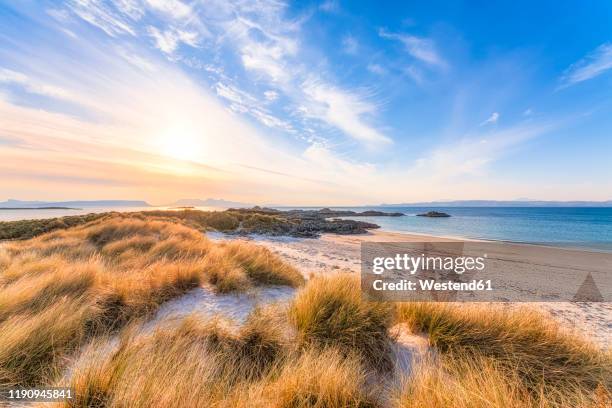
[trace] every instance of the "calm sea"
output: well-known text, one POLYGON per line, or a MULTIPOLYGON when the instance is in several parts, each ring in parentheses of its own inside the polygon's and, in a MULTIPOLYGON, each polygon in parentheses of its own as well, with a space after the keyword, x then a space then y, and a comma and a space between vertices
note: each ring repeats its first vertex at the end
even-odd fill
POLYGON ((450 218, 439 218, 419 217, 415 215, 432 210, 432 208, 393 208, 393 210, 404 213, 406 217, 365 217, 389 231, 423 233, 428 234, 520 242, 541 243, 579 243, 588 246, 612 245, 612 208, 565 208, 483 207, 435 208, 434 210, 451 214, 450 218))
MULTIPOLYGON (((361 211, 371 209, 406 213, 405 217, 359 217, 355 219, 371 222, 380 225, 383 230, 398 232, 407 232, 446 236, 534 243, 565 244, 576 244, 580 246, 596 248, 612 248, 612 208, 581 208, 483 207, 450 207, 446 208, 388 207, 336 207, 336 209, 346 209, 361 211), (451 214, 450 218, 435 218, 419 217, 415 215, 430 210, 442 211, 451 214)), ((5 221, 25 219, 46 218, 106 211, 132 211, 162 209, 158 207, 136 208, 118 208, 88 208, 81 210, 0 210, 0 220, 5 221)))
POLYGON ((349 208, 342 207, 354 211, 375 210, 405 213, 405 217, 357 217, 353 219, 367 221, 380 225, 383 230, 395 232, 418 233, 445 236, 507 241, 578 246, 605 249, 612 249, 612 208, 569 208, 549 207, 545 208, 525 207, 370 207, 349 208), (439 218, 419 217, 415 215, 432 210, 450 213, 450 218, 439 218))

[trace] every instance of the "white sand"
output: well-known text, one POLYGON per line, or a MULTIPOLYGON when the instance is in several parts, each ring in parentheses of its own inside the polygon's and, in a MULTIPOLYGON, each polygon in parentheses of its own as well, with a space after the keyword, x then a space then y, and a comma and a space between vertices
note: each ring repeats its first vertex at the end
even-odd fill
MULTIPOLYGON (((380 231, 375 231, 367 234, 345 236, 326 234, 317 239, 308 239, 265 237, 260 236, 247 238, 267 247, 298 268, 307 276, 343 272, 360 273, 360 243, 365 241, 380 242, 420 242, 424 241, 424 235, 395 233, 380 231)), ((548 302, 550 303, 529 303, 528 306, 536 308, 551 316, 561 324, 565 329, 576 331, 606 349, 610 348, 612 341, 612 302, 592 303, 548 302)), ((453 241, 453 238, 445 238, 425 236, 437 240, 453 241)), ((521 306, 527 305, 521 302, 521 306)))

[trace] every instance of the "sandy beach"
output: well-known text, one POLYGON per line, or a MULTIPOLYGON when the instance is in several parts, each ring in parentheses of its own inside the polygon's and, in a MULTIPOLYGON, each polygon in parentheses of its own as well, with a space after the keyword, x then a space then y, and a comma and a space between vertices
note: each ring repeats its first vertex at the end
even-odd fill
MULTIPOLYGON (((321 274, 348 273, 360 273, 360 243, 365 242, 421 242, 425 240, 445 241, 452 242, 457 240, 450 237, 437 237, 420 234, 407 234, 382 231, 378 230, 358 235, 346 235, 324 234, 319 238, 313 239, 256 236, 247 238, 267 247, 295 266, 307 276, 313 276, 321 274)), ((506 307, 530 307, 535 308, 552 317, 568 330, 576 331, 589 338, 605 349, 609 349, 612 341, 612 304, 608 302, 584 302, 580 303, 566 302, 534 302, 532 303, 505 303, 506 307)))

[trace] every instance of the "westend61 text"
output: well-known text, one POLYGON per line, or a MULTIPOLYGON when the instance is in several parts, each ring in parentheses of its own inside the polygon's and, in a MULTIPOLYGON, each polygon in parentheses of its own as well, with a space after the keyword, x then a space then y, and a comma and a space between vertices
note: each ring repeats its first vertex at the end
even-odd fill
POLYGON ((379 279, 374 281, 372 287, 377 291, 418 291, 416 290, 426 291, 489 291, 493 290, 491 280, 473 280, 469 282, 455 282, 451 281, 439 282, 432 279, 420 279, 417 281, 402 280, 393 282, 384 281, 379 279))

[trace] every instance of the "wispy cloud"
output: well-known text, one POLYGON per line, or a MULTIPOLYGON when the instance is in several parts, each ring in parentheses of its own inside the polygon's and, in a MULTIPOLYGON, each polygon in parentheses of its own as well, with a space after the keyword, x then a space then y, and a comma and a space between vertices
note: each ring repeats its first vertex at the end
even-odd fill
POLYGON ((359 48, 359 44, 356 38, 351 35, 347 35, 342 38, 342 43, 343 51, 348 54, 351 55, 356 55, 358 52, 359 48))
POLYGON ((193 31, 185 31, 180 29, 172 28, 162 31, 155 27, 149 26, 147 30, 149 34, 154 40, 157 48, 166 54, 172 55, 179 46, 181 44, 185 44, 193 47, 197 47, 199 42, 199 34, 193 31))
POLYGON ((178 19, 186 18, 190 16, 192 12, 192 8, 188 5, 181 1, 177 0, 146 0, 147 4, 154 9, 163 13, 173 18, 178 19))
POLYGON ((71 99, 72 95, 66 90, 56 86, 47 84, 33 79, 22 73, 7 69, 0 68, 0 83, 16 84, 22 87, 26 92, 60 99, 71 99))
POLYGON ((267 101, 272 102, 278 99, 279 97, 279 93, 273 90, 266 90, 268 91, 264 91, 264 96, 267 101))
POLYGON ((612 69, 612 43, 607 43, 601 45, 583 58, 569 67, 560 79, 561 84, 561 88, 567 87, 596 77, 612 69))
POLYGON ((378 75, 383 75, 387 73, 387 71, 382 65, 373 63, 374 64, 368 64, 367 67, 368 71, 378 75))
POLYGON ((340 10, 340 5, 338 1, 336 0, 326 0, 319 5, 319 9, 325 12, 331 13, 332 12, 336 12, 340 10))
POLYGON ((456 143, 438 148, 432 151, 427 155, 417 160, 415 164, 409 171, 411 177, 430 183, 446 182, 457 180, 469 175, 481 175, 487 165, 503 156, 508 154, 522 143, 530 139, 544 135, 559 126, 559 123, 550 122, 525 125, 519 125, 500 130, 493 130, 484 135, 474 136, 468 135, 456 143))
POLYGON ((403 44, 407 52, 414 58, 430 66, 441 68, 446 68, 448 63, 441 57, 433 40, 429 38, 419 37, 410 34, 402 33, 392 33, 384 29, 379 29, 379 36, 383 38, 399 41, 403 44))
POLYGON ((479 126, 484 126, 490 124, 495 124, 497 123, 500 116, 501 115, 497 112, 493 112, 487 119, 482 122, 481 122, 479 126))
POLYGON ((271 128, 277 128, 285 131, 292 132, 296 131, 290 123, 275 116, 265 109, 261 107, 261 102, 255 97, 246 92, 239 89, 234 86, 219 82, 215 86, 217 95, 230 102, 230 109, 235 112, 242 113, 246 113, 264 125, 271 128))
MULTIPOLYGON (((68 6, 78 17, 99 28, 109 35, 114 37, 121 34, 127 34, 136 35, 136 31, 127 19, 121 15, 122 8, 118 9, 112 5, 98 0, 73 0, 68 2, 68 6)), ((119 2, 116 4, 127 4, 124 2, 119 2)), ((130 9, 125 8, 126 11, 130 9)))
POLYGON ((391 143, 391 140, 372 126, 366 123, 363 117, 365 115, 370 115, 376 112, 376 107, 362 98, 355 94, 347 92, 323 83, 313 82, 306 82, 304 85, 304 92, 313 103, 306 109, 306 113, 320 118, 343 131, 356 139, 371 145, 380 143, 384 144, 391 143))

